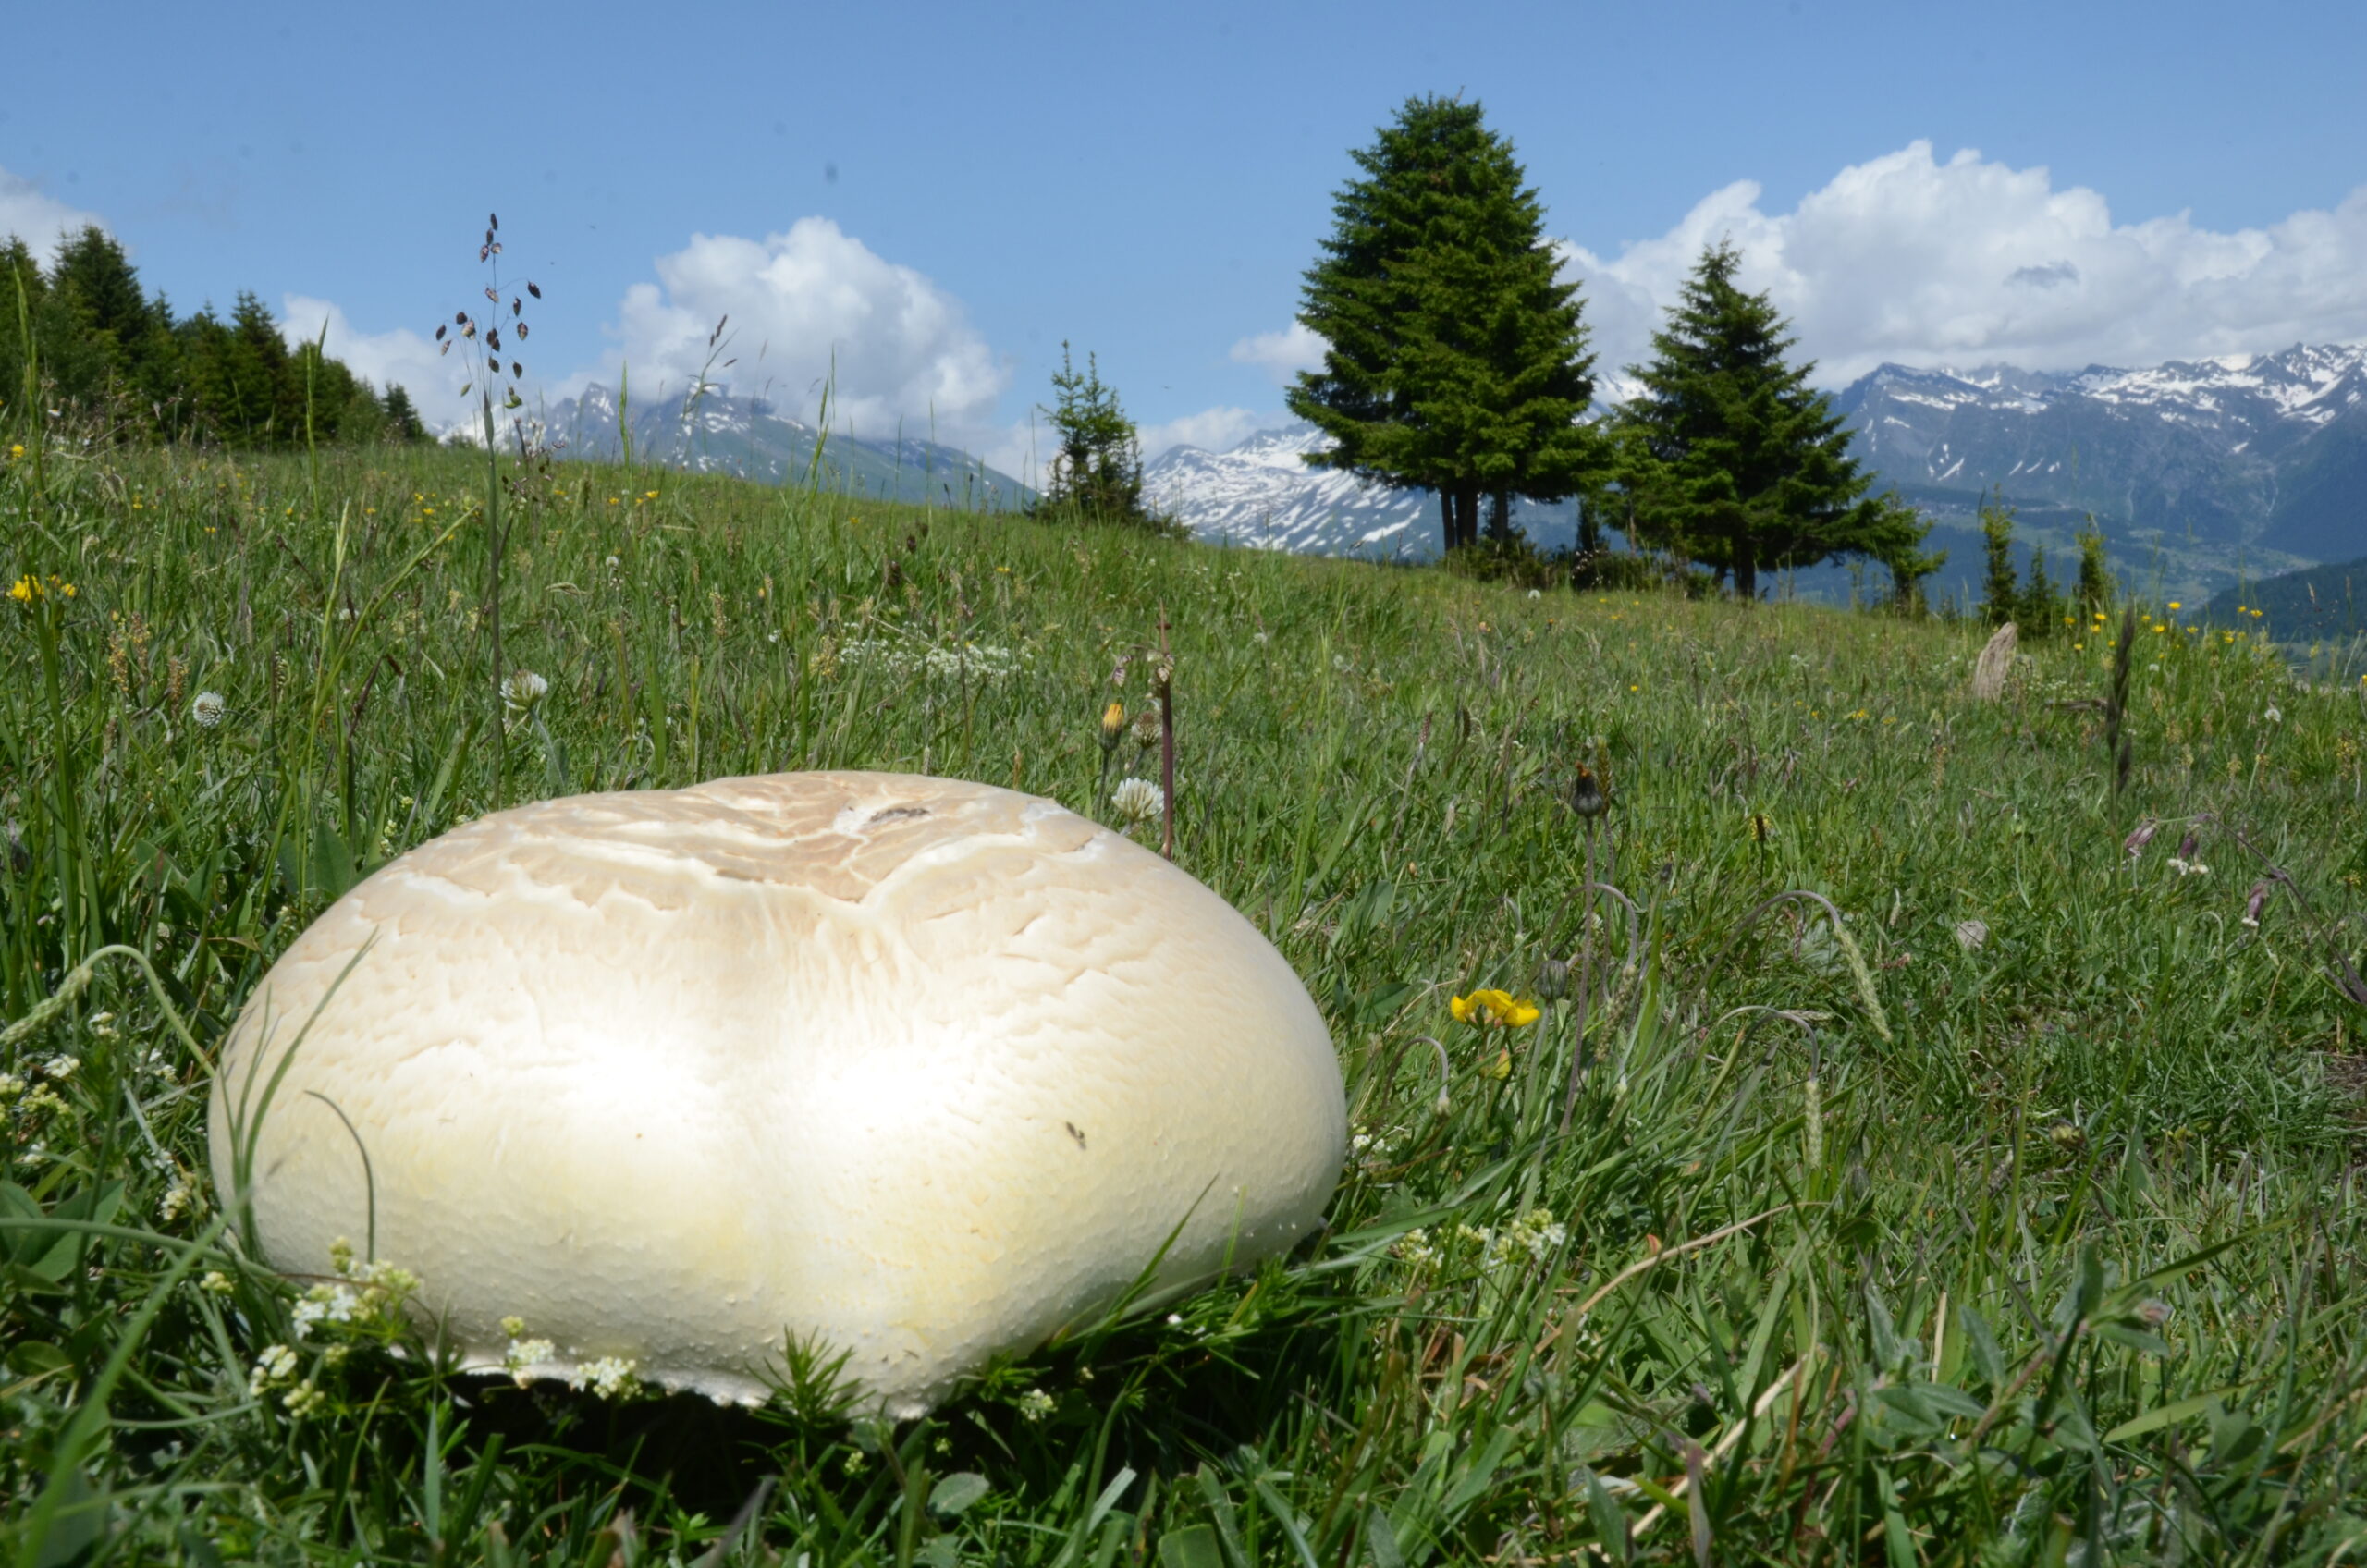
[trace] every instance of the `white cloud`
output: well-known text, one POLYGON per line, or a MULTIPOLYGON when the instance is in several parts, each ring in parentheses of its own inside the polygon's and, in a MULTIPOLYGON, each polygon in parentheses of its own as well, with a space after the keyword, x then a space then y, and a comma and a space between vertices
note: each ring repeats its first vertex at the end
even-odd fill
POLYGON ((1262 367, 1278 385, 1288 384, 1298 373, 1320 368, 1327 346, 1321 337, 1295 319, 1284 329, 1245 337, 1233 343, 1229 356, 1233 361, 1262 367))
POLYGON ((459 353, 440 358, 437 344, 406 327, 372 335, 355 331, 342 308, 327 300, 290 293, 283 296, 279 330, 291 349, 318 340, 326 323, 325 352, 383 392, 391 385, 402 385, 427 425, 440 432, 470 421, 476 406, 472 397, 464 400, 460 392, 470 372, 459 353))
POLYGON ((107 230, 110 227, 97 215, 60 202, 39 189, 33 181, 0 167, 0 245, 12 236, 22 238, 37 258, 46 264, 61 237, 80 232, 87 225, 107 230))
POLYGON ((1155 424, 1141 425, 1137 431, 1144 460, 1147 461, 1176 447, 1191 446, 1213 452, 1224 451, 1256 432, 1291 422, 1288 412, 1261 412, 1240 407, 1216 407, 1155 424))
POLYGON ((619 366, 629 369, 635 387, 682 389, 701 375, 742 393, 765 393, 784 409, 812 418, 826 383, 831 387, 832 423, 870 435, 890 435, 901 420, 909 433, 925 434, 933 422, 941 439, 954 440, 979 428, 1010 378, 954 299, 916 270, 887 261, 826 218, 807 217, 762 240, 695 234, 685 250, 656 259, 657 282, 636 284, 623 297, 615 331, 620 347, 603 357, 600 368, 570 378, 570 391, 595 378, 614 385, 619 366), (727 315, 726 340, 711 350, 710 336, 727 315))
POLYGON ((1565 264, 1585 284, 1588 317, 1605 378, 1650 353, 1649 337, 1705 246, 1729 237, 1744 253, 1741 284, 1771 292, 1826 384, 1841 385, 1886 360, 1925 365, 2003 361, 2038 370, 2146 363, 2367 337, 2367 186, 2356 190, 2332 211, 2303 211, 2265 227, 2220 232, 2198 227, 2189 214, 2116 224, 2103 195, 2083 187, 2056 190, 2044 167, 2017 170, 1967 150, 1942 163, 1920 142, 1845 170, 1787 214, 1764 213, 1758 184, 1743 180, 1707 196, 1663 236, 1626 245, 1613 259, 1564 243, 1565 264))

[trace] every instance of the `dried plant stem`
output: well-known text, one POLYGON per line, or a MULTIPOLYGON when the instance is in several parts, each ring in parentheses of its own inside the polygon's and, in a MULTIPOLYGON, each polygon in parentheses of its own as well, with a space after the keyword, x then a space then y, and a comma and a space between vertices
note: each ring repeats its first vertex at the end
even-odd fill
POLYGON ((1559 1131, 1565 1134, 1570 1131, 1587 1065, 1586 1035, 1593 987, 1593 946, 1596 839, 1596 824, 1592 818, 1587 820, 1585 891, 1581 906, 1581 938, 1571 1064, 1559 1131))

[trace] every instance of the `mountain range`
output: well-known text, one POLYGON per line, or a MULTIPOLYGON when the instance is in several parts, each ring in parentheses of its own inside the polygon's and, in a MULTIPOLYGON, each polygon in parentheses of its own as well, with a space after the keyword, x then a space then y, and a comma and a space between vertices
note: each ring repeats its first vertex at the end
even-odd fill
MULTIPOLYGON (((1885 363, 1833 396, 1833 405, 1855 433, 1854 450, 1877 476, 1933 519, 1932 545, 1950 552, 1938 591, 1974 593, 1982 554, 1974 515, 1993 486, 2016 510, 2024 551, 2037 544, 2067 565, 2076 529, 2092 513, 2122 570, 2151 586, 2198 594, 2249 579, 2358 555, 2367 547, 2367 345, 2293 348, 2277 353, 2054 374, 1994 365, 1968 370, 1919 370, 1885 363)), ((1146 491, 1155 503, 1210 539, 1334 554, 1426 558, 1439 548, 1434 500, 1425 493, 1391 492, 1301 461, 1323 438, 1309 426, 1262 430, 1221 453, 1176 447, 1147 465, 1146 491)), ((1567 503, 1518 513, 1529 535, 1549 547, 1571 541, 1576 516, 1567 503)))
MULTIPOLYGON (((833 430, 816 459, 817 427, 784 414, 766 399, 712 388, 693 398, 660 398, 631 407, 629 422, 633 459, 696 472, 730 473, 774 484, 804 480, 810 472, 821 486, 835 492, 978 510, 1005 510, 1025 506, 1035 496, 1026 485, 957 447, 902 434, 886 440, 833 430)), ((619 398, 605 386, 595 385, 545 410, 533 423, 562 459, 618 461, 625 455, 619 398)))
MULTIPOLYGON (((1965 369, 1917 369, 1885 363, 1832 396, 1861 462, 1933 521, 1932 546, 1949 553, 1932 591, 1966 600, 1976 594, 1982 553, 1975 513, 1993 492, 2016 509, 2020 550, 2047 549, 2060 578, 2072 563, 2076 531, 2092 515, 2125 578, 2149 591, 2197 596, 2367 552, 2367 345, 2297 346, 2277 353, 2055 374, 1993 365, 1965 369)), ((1309 425, 1293 424, 1259 431, 1221 451, 1177 446, 1146 465, 1146 499, 1210 542, 1380 559, 1434 558, 1440 533, 1433 496, 1392 490, 1303 461, 1325 439, 1309 425)), ((848 493, 991 510, 1022 508, 1035 497, 1026 484, 954 447, 914 436, 869 437, 833 432, 815 459, 817 430, 761 398, 714 389, 694 399, 650 399, 631 409, 633 456, 670 466, 781 483, 815 473, 826 487, 848 493)), ((615 459, 624 455, 619 397, 596 385, 545 411, 539 426, 567 458, 615 459)), ((1522 502, 1515 519, 1541 547, 1566 547, 1576 539, 1576 505, 1522 502)), ((1847 578, 1832 568, 1797 579, 1793 592, 1840 594, 1847 578)))

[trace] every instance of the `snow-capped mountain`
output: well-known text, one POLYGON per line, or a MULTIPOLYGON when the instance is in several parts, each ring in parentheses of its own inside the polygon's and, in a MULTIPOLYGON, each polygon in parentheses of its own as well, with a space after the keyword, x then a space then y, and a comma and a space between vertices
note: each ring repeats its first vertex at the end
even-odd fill
MULTIPOLYGON (((1408 560, 1432 559, 1441 552, 1441 535, 1437 499, 1431 492, 1397 490, 1365 483, 1340 470, 1310 467, 1303 456, 1327 447, 1329 439, 1308 424, 1296 423, 1255 434, 1220 453, 1188 446, 1173 447, 1145 465, 1145 499, 1149 506, 1186 523, 1196 536, 1211 542, 1315 554, 1408 560)), ((1524 502, 1515 508, 1515 519, 1531 539, 1545 546, 1566 545, 1575 535, 1576 515, 1568 502, 1554 507, 1524 502)))
MULTIPOLYGON (((877 438, 834 431, 823 444, 818 469, 815 465, 816 429, 762 399, 713 389, 697 398, 666 397, 637 402, 631 411, 632 459, 692 472, 730 473, 772 483, 804 479, 811 471, 825 488, 914 502, 927 500, 964 509, 1007 511, 1033 500, 1031 489, 959 448, 913 436, 877 438)), ((624 456, 618 398, 609 388, 595 385, 541 414, 541 434, 564 458, 618 461, 624 456)))
MULTIPOLYGON (((1971 370, 1917 370, 1886 363, 1834 396, 1834 407, 1853 428, 1855 455, 1935 520, 1932 546, 1952 552, 1940 591, 1978 573, 1981 552, 1971 518, 1993 486, 2017 509, 2026 542, 2066 546, 2073 531, 2092 513, 2124 567, 2161 573, 2165 586, 2192 590, 2367 552, 2367 345, 2294 348, 2276 354, 2055 374, 1993 365, 1971 370)), ((1441 541, 1434 495, 1389 490, 1302 462, 1324 439, 1309 425, 1259 431, 1223 453, 1178 447, 1146 465, 1146 496, 1204 538, 1307 552, 1415 559, 1435 557, 1441 541)), ((1571 543, 1576 520, 1570 503, 1518 506, 1515 514, 1531 538, 1549 547, 1571 543)))
POLYGON ((2367 345, 2296 347, 2276 354, 2170 362, 2140 371, 2095 367, 2067 375, 2004 368, 1923 371, 1885 364, 1838 394, 1834 404, 1858 433, 1857 451, 1883 479, 1946 521, 1968 516, 1993 485, 2042 527, 2052 513, 2074 520, 2091 511, 2116 540, 2312 561, 2351 557, 2367 548, 2367 345))

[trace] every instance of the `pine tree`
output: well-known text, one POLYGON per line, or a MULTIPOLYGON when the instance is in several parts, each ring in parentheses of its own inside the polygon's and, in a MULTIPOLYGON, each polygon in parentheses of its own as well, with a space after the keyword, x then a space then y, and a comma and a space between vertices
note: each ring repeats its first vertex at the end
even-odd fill
POLYGON ((1653 497, 1638 521, 1648 538, 1656 538, 1731 580, 1738 597, 1756 598, 1760 570, 1804 568, 1841 555, 1858 555, 1912 570, 1930 525, 1893 496, 1868 496, 1871 478, 1847 452, 1849 434, 1824 397, 1808 385, 1814 364, 1785 360, 1795 342, 1766 293, 1746 293, 1734 281, 1742 258, 1730 243, 1708 248, 1654 341, 1653 361, 1631 369, 1646 390, 1623 411, 1623 422, 1641 431, 1655 477, 1637 480, 1653 497))
POLYGON ((1543 238, 1543 208, 1506 141, 1488 130, 1478 104, 1425 97, 1409 100, 1371 147, 1351 154, 1363 172, 1334 197, 1335 227, 1305 278, 1299 320, 1328 344, 1322 369, 1301 374, 1286 397, 1291 410, 1332 438, 1332 447, 1306 459, 1396 487, 1438 491, 1444 544, 1449 550, 1477 542, 1480 497, 1491 499, 1491 535, 1508 540, 1512 496, 1556 499, 1578 493, 1601 459, 1598 439, 1577 422, 1593 398, 1591 366, 1576 285, 1560 280, 1557 258, 1543 238))
POLYGON ((419 444, 433 441, 405 386, 397 384, 388 386, 382 397, 385 439, 400 444, 419 444))
POLYGON ((1994 491, 1980 508, 1979 524, 1984 542, 1985 569, 1981 614, 1991 625, 2000 625, 2017 619, 2024 598, 2011 554, 2015 511, 2003 502, 2001 491, 1994 491))
POLYGON ((2077 612, 2084 618, 2109 609, 2115 594, 2115 586, 2108 562, 2105 539, 2091 513, 2077 536, 2080 551, 2080 562, 2074 600, 2077 612))
POLYGON ((1051 377, 1058 397, 1055 407, 1044 410, 1052 424, 1058 443, 1036 511, 1036 515, 1163 529, 1170 526, 1142 505, 1143 477, 1136 427, 1125 414, 1115 390, 1098 378, 1097 359, 1089 354, 1086 371, 1074 370, 1070 344, 1062 342, 1062 368, 1051 377))
POLYGON ((2018 622, 2026 635, 2042 638, 2053 635, 2067 618, 2067 603, 2046 570, 2044 547, 2033 546, 2029 572, 2020 597, 2018 622))

